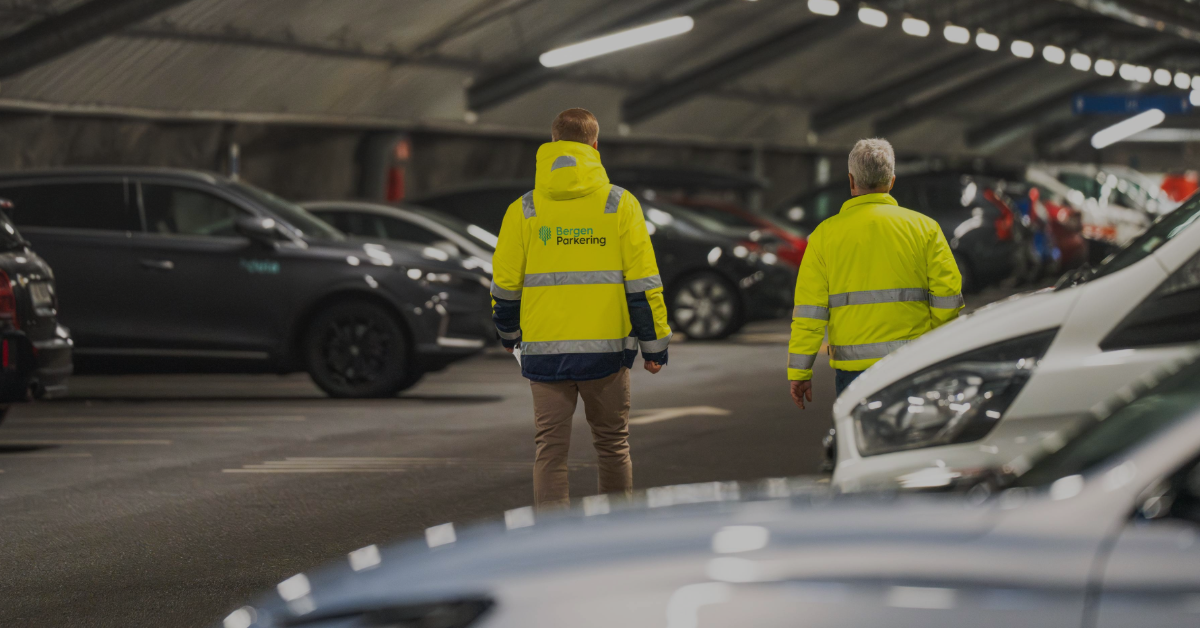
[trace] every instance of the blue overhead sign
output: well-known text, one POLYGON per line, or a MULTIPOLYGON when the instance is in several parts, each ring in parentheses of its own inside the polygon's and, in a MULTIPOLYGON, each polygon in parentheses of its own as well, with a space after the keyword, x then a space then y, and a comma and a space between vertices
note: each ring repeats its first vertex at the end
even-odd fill
POLYGON ((1161 95, 1079 94, 1073 98, 1072 105, 1074 114, 1135 114, 1154 109, 1162 110, 1166 115, 1179 115, 1191 112, 1192 108, 1187 92, 1176 95, 1161 95))

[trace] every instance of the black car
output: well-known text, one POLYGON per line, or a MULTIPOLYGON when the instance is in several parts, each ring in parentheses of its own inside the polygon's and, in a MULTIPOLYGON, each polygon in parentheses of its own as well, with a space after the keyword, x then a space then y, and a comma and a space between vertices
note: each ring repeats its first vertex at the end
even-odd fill
POLYGON ((74 333, 76 361, 80 371, 129 372, 160 370, 224 372, 290 372, 307 369, 318 386, 333 396, 358 397, 390 396, 416 382, 421 375, 479 351, 495 335, 490 325, 487 279, 453 261, 444 251, 429 247, 404 247, 348 241, 342 233, 297 206, 243 182, 201 172, 143 168, 85 168, 0 174, 0 196, 14 201, 11 219, 56 270, 64 321, 74 333))
MULTIPOLYGON (((958 171, 936 171, 899 174, 892 192, 900 206, 925 214, 939 223, 950 245, 963 277, 964 291, 972 292, 1012 276, 1019 265, 1026 261, 1031 238, 1003 196, 1001 177, 958 171)), ((809 234, 824 220, 838 213, 843 203, 850 198, 848 181, 838 181, 793 198, 778 206, 774 213, 781 219, 796 225, 809 234)))
MULTIPOLYGON (((791 268, 770 253, 760 251, 751 234, 731 228, 690 210, 640 196, 659 267, 672 326, 694 339, 719 339, 733 334, 748 321, 787 316, 792 307, 795 275, 791 268)), ((416 199, 415 204, 440 210, 492 233, 498 233, 507 207, 534 186, 531 180, 474 185, 416 199)))
MULTIPOLYGON (((50 267, 31 247, 5 215, 0 215, 0 422, 5 417, 11 403, 27 400, 30 396, 39 398, 60 396, 66 392, 66 382, 72 371, 72 340, 68 329, 59 324, 54 275, 50 267)), ((0 209, 7 211, 14 207, 10 199, 0 199, 0 209)))

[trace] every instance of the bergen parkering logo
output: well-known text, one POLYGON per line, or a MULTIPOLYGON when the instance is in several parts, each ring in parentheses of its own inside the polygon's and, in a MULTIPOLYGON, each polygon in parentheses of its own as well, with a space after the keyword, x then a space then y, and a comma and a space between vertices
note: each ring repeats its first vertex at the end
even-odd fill
POLYGON ((553 236, 557 245, 593 245, 606 246, 606 236, 596 236, 592 227, 550 227, 544 226, 539 229, 539 237, 545 246, 553 236))

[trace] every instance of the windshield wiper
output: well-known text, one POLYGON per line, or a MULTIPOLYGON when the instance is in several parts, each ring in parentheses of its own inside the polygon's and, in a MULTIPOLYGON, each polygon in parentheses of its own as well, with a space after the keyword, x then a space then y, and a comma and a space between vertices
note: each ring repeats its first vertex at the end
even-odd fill
POLYGON ((1056 282, 1055 289, 1059 290, 1079 285, 1087 282, 1093 279, 1097 274, 1097 269, 1088 264, 1084 265, 1064 275, 1056 282))

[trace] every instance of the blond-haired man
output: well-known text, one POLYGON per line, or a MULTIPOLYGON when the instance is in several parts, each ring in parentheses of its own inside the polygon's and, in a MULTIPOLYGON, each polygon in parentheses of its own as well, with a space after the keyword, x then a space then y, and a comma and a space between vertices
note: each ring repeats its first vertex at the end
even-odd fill
POLYGON ((519 345, 522 352, 522 374, 531 381, 536 426, 534 482, 535 502, 539 508, 569 505, 567 458, 572 419, 578 399, 582 397, 599 459, 599 492, 625 494, 632 492, 632 470, 628 439, 630 400, 630 371, 640 347, 647 371, 657 373, 667 362, 670 335, 660 277, 641 208, 635 197, 609 181, 598 152, 599 125, 594 115, 583 109, 568 109, 557 116, 551 127, 552 141, 540 147, 537 157, 535 188, 507 207, 494 259, 493 317, 503 344, 510 352, 519 345))

